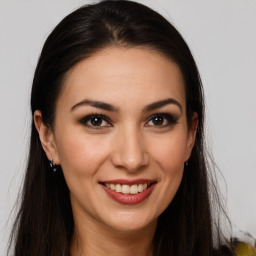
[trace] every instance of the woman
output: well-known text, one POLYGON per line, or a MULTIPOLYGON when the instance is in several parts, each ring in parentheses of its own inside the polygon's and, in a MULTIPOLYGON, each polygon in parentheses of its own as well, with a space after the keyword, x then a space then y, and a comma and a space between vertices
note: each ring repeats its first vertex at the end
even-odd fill
POLYGON ((152 10, 140 4, 127 1, 103 1, 97 4, 85 6, 67 16, 51 33, 44 46, 34 76, 31 98, 31 107, 33 119, 29 158, 20 209, 14 229, 15 255, 52 255, 158 255, 223 255, 220 227, 214 221, 208 181, 204 143, 204 101, 200 78, 196 65, 188 47, 176 29, 161 16, 152 10))

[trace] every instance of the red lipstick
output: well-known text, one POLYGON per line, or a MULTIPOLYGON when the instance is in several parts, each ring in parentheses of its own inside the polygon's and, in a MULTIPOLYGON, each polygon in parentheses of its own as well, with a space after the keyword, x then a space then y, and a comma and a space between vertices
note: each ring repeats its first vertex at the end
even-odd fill
POLYGON ((149 197, 154 188, 156 184, 155 180, 142 179, 132 180, 128 180, 121 179, 117 180, 113 180, 101 181, 100 183, 107 194, 109 196, 113 199, 119 203, 124 204, 131 204, 129 205, 136 204, 142 202, 149 197), (122 186, 123 185, 130 185, 128 186, 143 184, 147 184, 147 187, 143 189, 144 190, 135 194, 126 193, 118 192, 107 187, 106 184, 112 184, 116 185, 118 184, 122 186))
POLYGON ((124 185, 128 185, 130 186, 136 184, 143 184, 145 183, 149 184, 156 183, 156 181, 155 180, 145 179, 128 180, 124 179, 118 179, 114 180, 110 180, 102 181, 98 182, 100 183, 117 184, 124 185))

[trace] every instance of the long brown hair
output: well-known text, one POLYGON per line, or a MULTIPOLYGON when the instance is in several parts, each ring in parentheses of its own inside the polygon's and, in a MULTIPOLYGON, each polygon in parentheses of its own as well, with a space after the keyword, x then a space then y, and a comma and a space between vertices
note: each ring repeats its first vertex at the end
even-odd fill
MULTIPOLYGON (((52 128, 54 121, 56 104, 63 82, 68 71, 81 60, 90 56, 99 50, 108 46, 128 47, 145 46, 163 54, 178 65, 182 73, 185 86, 187 122, 191 123, 193 111, 198 114, 199 124, 196 137, 196 141, 188 164, 185 168, 182 181, 175 198, 159 218, 155 235, 154 244, 155 255, 162 256, 172 255, 179 256, 191 255, 202 256, 213 255, 213 240, 217 241, 216 246, 218 247, 221 240, 219 225, 212 218, 209 184, 204 137, 204 101, 202 85, 197 66, 187 45, 177 30, 162 16, 144 5, 130 1, 111 1, 107 0, 94 4, 83 6, 66 17, 59 23, 46 40, 40 56, 34 76, 31 97, 31 119, 36 109, 40 110, 45 124, 52 128), (213 226, 218 228, 213 231, 213 226)), ((14 256, 68 256, 74 225, 68 189, 60 166, 58 172, 52 172, 49 166, 48 160, 42 148, 34 123, 32 123, 31 130, 30 150, 19 210, 13 230, 14 256)))

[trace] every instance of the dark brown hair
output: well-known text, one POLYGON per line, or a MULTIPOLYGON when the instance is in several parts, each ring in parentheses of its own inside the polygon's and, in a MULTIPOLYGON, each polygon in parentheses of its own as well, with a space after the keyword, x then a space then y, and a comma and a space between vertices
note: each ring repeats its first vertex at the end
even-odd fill
MULTIPOLYGON (((172 255, 179 256, 191 255, 202 256, 213 255, 213 239, 218 247, 221 240, 218 223, 213 222, 209 186, 209 176, 207 170, 206 155, 204 139, 204 101, 201 81, 196 64, 187 45, 177 30, 162 16, 144 5, 129 1, 111 1, 107 0, 94 4, 83 6, 66 17, 59 23, 46 40, 38 62, 34 77, 31 98, 31 119, 36 110, 41 110, 44 124, 52 127, 54 123, 56 102, 66 75, 69 70, 80 61, 92 55, 101 49, 109 46, 128 47, 146 47, 154 50, 162 54, 177 64, 182 72, 185 86, 187 122, 191 123, 193 111, 198 114, 199 124, 196 136, 196 140, 188 166, 185 167, 182 181, 175 198, 159 218, 154 243, 155 255, 162 256, 172 255), (212 227, 216 227, 215 232, 212 227)), ((32 123, 31 131, 30 150, 19 210, 13 230, 14 256, 68 256, 74 225, 69 195, 69 190, 64 179, 61 168, 55 173, 50 170, 48 160, 43 150, 34 124, 32 123)))

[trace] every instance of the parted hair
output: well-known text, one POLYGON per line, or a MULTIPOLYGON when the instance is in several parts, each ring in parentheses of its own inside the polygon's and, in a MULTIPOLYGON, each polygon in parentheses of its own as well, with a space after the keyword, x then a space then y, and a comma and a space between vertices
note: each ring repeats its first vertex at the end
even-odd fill
MULTIPOLYGON (((154 239, 154 256, 174 256, 199 256, 222 255, 221 248, 222 238, 218 221, 213 216, 214 207, 213 202, 221 209, 217 196, 216 186, 210 186, 212 179, 212 169, 208 168, 204 134, 204 98, 201 80, 196 64, 189 48, 180 34, 170 22, 153 10, 141 4, 130 1, 113 1, 109 0, 83 6, 64 18, 49 35, 43 47, 34 75, 31 96, 31 119, 36 110, 41 110, 43 122, 50 127, 54 126, 56 103, 63 84, 68 73, 78 62, 91 56, 98 51, 109 46, 113 47, 146 47, 162 54, 178 65, 183 76, 186 100, 186 117, 189 125, 191 124, 193 112, 197 113, 199 122, 195 144, 187 166, 185 166, 181 184, 173 200, 164 212, 159 217, 154 239)), ((13 229, 11 240, 14 256, 70 256, 69 250, 74 228, 74 224, 68 188, 60 166, 57 172, 52 172, 47 158, 42 148, 34 123, 32 121, 31 128, 30 147, 23 187, 20 197, 19 209, 13 229)))

